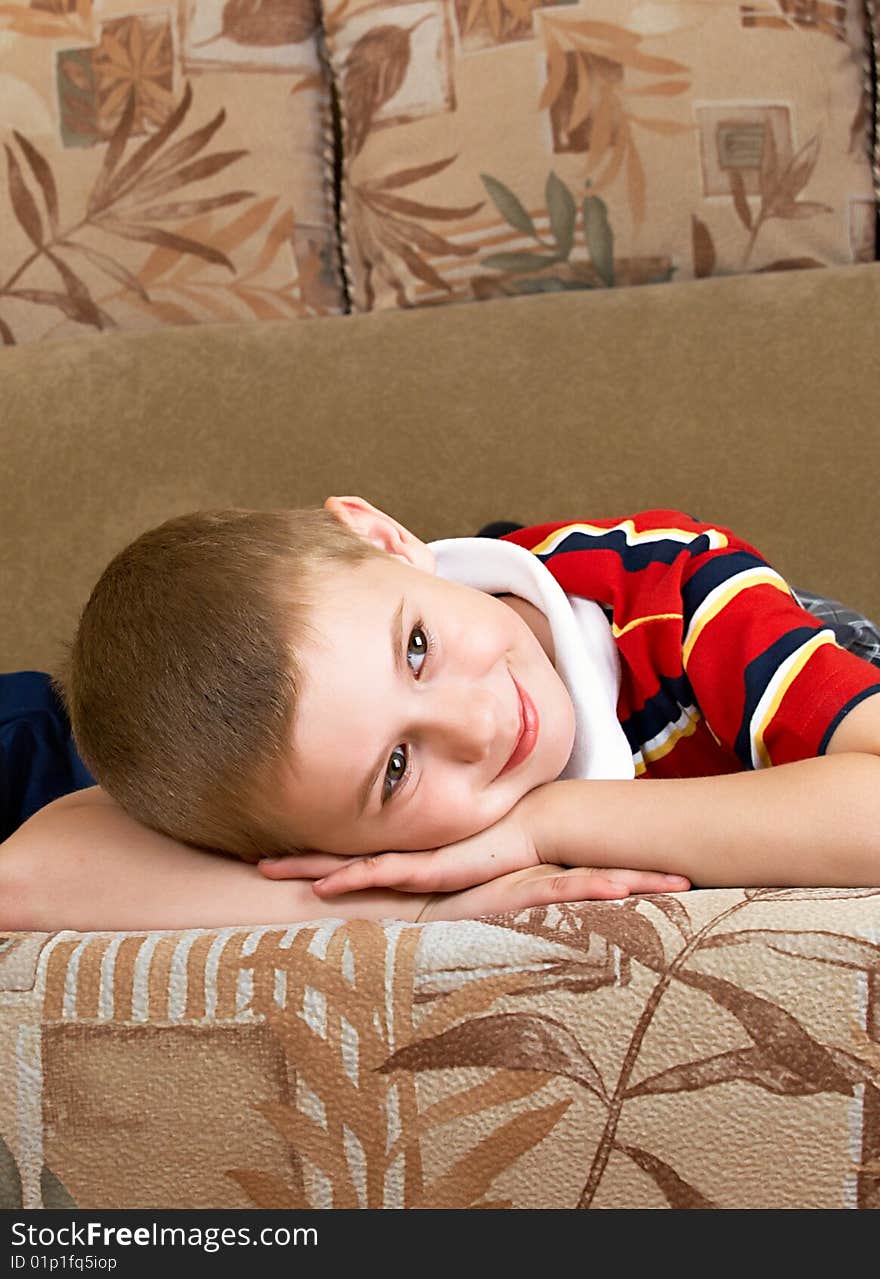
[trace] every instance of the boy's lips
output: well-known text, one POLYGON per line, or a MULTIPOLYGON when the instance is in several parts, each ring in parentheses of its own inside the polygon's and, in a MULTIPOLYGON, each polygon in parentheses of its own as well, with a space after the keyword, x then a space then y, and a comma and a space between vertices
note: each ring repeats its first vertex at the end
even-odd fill
POLYGON ((498 777, 513 769, 531 754, 538 736, 539 720, 537 711, 527 692, 511 677, 516 688, 519 702, 520 724, 520 731, 509 758, 499 773, 498 777))

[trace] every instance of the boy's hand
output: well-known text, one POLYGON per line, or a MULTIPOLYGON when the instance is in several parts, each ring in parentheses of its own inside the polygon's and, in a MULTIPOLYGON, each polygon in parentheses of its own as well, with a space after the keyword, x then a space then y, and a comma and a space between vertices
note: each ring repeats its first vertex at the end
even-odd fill
POLYGON ((322 898, 366 888, 388 887, 410 892, 436 894, 484 886, 483 892, 459 893, 460 898, 474 898, 461 915, 437 914, 432 903, 433 918, 461 918, 519 908, 521 904, 543 904, 547 902, 613 899, 636 893, 683 891, 691 886, 686 878, 647 871, 601 868, 579 868, 568 870, 542 863, 527 821, 528 808, 521 801, 502 819, 482 832, 435 850, 412 852, 388 852, 372 856, 351 858, 325 853, 306 853, 261 861, 259 870, 269 878, 318 878, 312 889, 322 898), (489 904, 485 909, 476 910, 478 895, 489 904))

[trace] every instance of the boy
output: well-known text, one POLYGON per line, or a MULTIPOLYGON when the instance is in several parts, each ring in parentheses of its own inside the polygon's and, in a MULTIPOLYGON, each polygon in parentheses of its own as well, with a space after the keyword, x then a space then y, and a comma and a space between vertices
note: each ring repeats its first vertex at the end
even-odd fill
POLYGON ((312 918, 320 914, 452 918, 547 902, 714 885, 875 883, 879 881, 880 671, 837 646, 834 633, 801 609, 784 583, 745 542, 676 512, 649 512, 623 521, 561 522, 517 531, 497 542, 456 539, 426 545, 362 498, 329 498, 324 507, 345 535, 332 553, 314 542, 294 564, 283 526, 260 546, 261 560, 231 559, 212 584, 218 549, 210 520, 186 542, 201 553, 175 561, 174 520, 140 539, 108 567, 82 617, 64 689, 81 755, 103 787, 54 802, 19 829, 3 847, 13 927, 167 927, 312 918), (260 895, 254 867, 209 856, 187 844, 239 854, 281 853, 262 873, 299 895, 276 901, 260 895), (340 865, 333 881, 312 893, 307 879, 340 865), (243 617, 236 645, 221 629, 235 613, 243 617), (362 857, 386 850, 441 850, 418 856, 362 857), (382 892, 391 882, 418 892, 413 901, 382 892), (190 643, 168 651, 167 630, 190 643), (225 602, 237 565, 244 573, 225 602), (457 896, 428 896, 475 885, 457 896))

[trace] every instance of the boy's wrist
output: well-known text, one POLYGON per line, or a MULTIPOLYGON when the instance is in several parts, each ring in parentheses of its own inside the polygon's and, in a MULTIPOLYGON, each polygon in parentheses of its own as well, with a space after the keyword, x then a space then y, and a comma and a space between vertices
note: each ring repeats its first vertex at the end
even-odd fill
POLYGON ((520 819, 523 831, 538 862, 547 863, 555 863, 559 860, 556 855, 553 837, 553 822, 548 818, 554 792, 552 788, 559 786, 557 780, 536 787, 525 795, 516 806, 516 812, 520 819))

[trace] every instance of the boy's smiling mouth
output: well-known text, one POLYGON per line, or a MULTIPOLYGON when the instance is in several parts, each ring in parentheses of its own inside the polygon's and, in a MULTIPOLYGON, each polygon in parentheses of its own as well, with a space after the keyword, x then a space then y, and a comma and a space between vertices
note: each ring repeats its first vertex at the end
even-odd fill
POLYGON ((521 687, 515 678, 511 677, 518 694, 520 728, 510 756, 497 776, 500 777, 514 768, 531 754, 537 740, 539 725, 539 717, 534 704, 525 689, 521 687))

